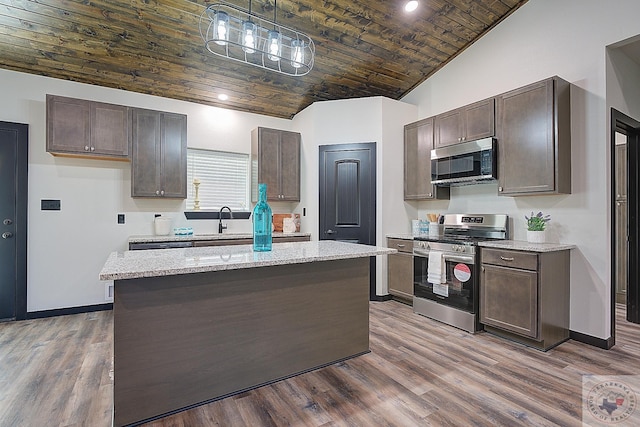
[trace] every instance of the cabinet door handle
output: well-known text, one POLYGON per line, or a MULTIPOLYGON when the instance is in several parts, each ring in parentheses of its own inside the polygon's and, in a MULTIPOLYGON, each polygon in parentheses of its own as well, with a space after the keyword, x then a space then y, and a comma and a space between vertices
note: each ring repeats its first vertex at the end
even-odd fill
POLYGON ((504 261, 514 261, 514 258, 512 257, 508 257, 500 256, 500 259, 504 261))
POLYGON ((158 190, 156 190, 155 194, 158 195, 160 195, 160 191, 158 190))
POLYGON ((160 195, 164 196, 165 193, 164 190, 161 190, 160 193, 160 195))
POLYGON ((503 187, 499 186, 501 187, 498 187, 498 191, 501 192, 503 191, 503 187))
POLYGON ((407 245, 403 244, 398 244, 397 245, 399 248, 403 248, 407 245))
POLYGON ((95 147, 91 147, 90 150, 90 151, 94 152, 92 151, 95 151, 95 147))
POLYGON ((89 146, 85 146, 84 149, 85 151, 89 151, 89 146))
POLYGON ((428 197, 432 197, 432 193, 428 193, 427 195, 428 197))

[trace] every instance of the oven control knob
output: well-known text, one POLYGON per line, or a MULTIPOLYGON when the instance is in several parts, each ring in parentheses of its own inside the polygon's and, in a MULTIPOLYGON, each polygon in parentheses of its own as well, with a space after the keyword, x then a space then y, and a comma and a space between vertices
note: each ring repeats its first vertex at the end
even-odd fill
POLYGON ((467 249, 463 246, 460 246, 459 249, 460 252, 465 252, 466 250, 467 249))

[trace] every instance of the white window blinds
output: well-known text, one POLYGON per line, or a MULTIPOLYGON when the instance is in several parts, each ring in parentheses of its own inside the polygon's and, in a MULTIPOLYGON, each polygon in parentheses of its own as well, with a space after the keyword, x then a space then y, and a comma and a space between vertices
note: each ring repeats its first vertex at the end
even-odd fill
POLYGON ((187 165, 188 193, 186 209, 191 211, 194 205, 195 191, 193 179, 197 177, 200 181, 199 191, 200 209, 219 209, 223 206, 227 206, 236 211, 248 211, 250 206, 249 197, 249 155, 245 154, 196 149, 187 149, 187 165))

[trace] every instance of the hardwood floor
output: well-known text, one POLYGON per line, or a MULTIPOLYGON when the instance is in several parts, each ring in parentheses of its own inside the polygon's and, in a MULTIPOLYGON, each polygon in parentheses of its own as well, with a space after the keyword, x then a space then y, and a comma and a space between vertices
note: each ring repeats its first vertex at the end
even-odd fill
MULTIPOLYGON (((582 375, 640 375, 640 326, 624 321, 624 306, 618 306, 617 345, 608 351, 569 340, 545 354, 485 333, 473 335, 414 314, 409 306, 391 301, 370 304, 370 353, 359 357, 151 422, 145 426, 458 426, 515 426, 582 426, 582 375)), ((86 314, 0 324, 0 426, 111 426, 112 396, 112 312, 99 312, 86 314)))

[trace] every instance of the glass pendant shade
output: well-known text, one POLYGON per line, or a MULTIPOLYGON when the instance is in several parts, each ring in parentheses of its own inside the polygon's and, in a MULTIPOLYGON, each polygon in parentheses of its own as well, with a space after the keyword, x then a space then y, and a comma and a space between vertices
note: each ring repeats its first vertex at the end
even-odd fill
POLYGON ((298 68, 304 65, 304 42, 300 40, 292 40, 291 45, 291 64, 294 68, 298 68))
POLYGON ((267 44, 266 49, 268 53, 268 59, 275 61, 279 61, 281 54, 281 35, 278 31, 272 30, 268 32, 267 44))
POLYGON ((214 35, 217 44, 222 45, 226 45, 228 40, 229 34, 229 17, 227 13, 223 12, 218 12, 215 14, 214 31, 214 35))
POLYGON ((255 52, 256 45, 257 25, 251 21, 244 21, 242 27, 242 45, 245 52, 250 54, 255 52))

